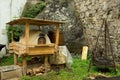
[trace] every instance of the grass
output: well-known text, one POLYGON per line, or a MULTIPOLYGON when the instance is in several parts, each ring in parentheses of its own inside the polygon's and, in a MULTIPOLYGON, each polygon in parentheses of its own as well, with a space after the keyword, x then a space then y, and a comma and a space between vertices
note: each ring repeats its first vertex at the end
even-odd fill
POLYGON ((14 64, 13 59, 13 55, 12 55, 7 58, 2 58, 2 60, 0 66, 3 66, 10 65, 14 64))
MULTIPOLYGON (((60 70, 59 74, 58 74, 54 71, 49 72, 49 73, 42 76, 34 76, 30 77, 28 76, 24 76, 21 78, 19 79, 22 80, 84 80, 82 79, 88 76, 88 72, 87 73, 89 62, 91 60, 83 61, 79 58, 81 57, 74 57, 73 59, 73 63, 71 67, 71 69, 67 69, 67 68, 60 70)), ((111 69, 111 72, 108 72, 104 73, 97 70, 99 68, 97 67, 92 67, 90 73, 89 74, 97 74, 101 73, 105 75, 114 76, 119 76, 120 74, 119 69, 117 74, 115 74, 113 73, 111 69)), ((1 66, 8 65, 14 64, 13 63, 13 56, 11 56, 9 57, 4 59, 3 57, 2 62, 1 66)), ((18 60, 21 61, 21 60, 22 59, 18 60)))

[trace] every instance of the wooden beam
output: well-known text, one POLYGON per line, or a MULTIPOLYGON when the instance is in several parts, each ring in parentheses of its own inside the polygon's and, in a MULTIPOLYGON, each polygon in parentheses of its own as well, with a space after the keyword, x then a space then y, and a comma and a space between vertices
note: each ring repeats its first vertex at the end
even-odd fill
POLYGON ((45 72, 46 74, 48 70, 48 68, 50 65, 48 61, 48 55, 46 55, 44 60, 45 72))
POLYGON ((25 27, 25 39, 26 45, 28 45, 29 39, 29 33, 30 27, 28 22, 26 22, 25 27))
MULTIPOLYGON (((28 22, 26 22, 25 27, 25 41, 27 47, 29 43, 29 33, 30 27, 28 22)), ((26 75, 27 69, 27 63, 26 56, 23 56, 23 74, 26 75)), ((29 50, 28 49, 30 48, 27 48, 27 53, 29 50)))
POLYGON ((55 43, 57 47, 59 43, 59 32, 60 34, 59 24, 56 24, 56 42, 55 43))
POLYGON ((44 54, 42 55, 47 54, 54 54, 55 50, 55 49, 54 45, 53 47, 39 47, 29 48, 29 53, 26 54, 29 55, 41 55, 44 54))
POLYGON ((18 55, 14 53, 14 65, 17 65, 18 59, 18 55))
POLYGON ((23 74, 26 75, 27 69, 27 63, 26 56, 23 56, 23 74))

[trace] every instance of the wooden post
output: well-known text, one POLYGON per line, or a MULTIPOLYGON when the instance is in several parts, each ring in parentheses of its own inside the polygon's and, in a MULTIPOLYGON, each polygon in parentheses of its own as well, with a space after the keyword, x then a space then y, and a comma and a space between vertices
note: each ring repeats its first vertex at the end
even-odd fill
POLYGON ((25 38, 26 46, 28 46, 29 40, 29 29, 30 27, 28 22, 26 22, 25 29, 25 38))
POLYGON ((27 69, 27 63, 26 56, 23 56, 23 74, 26 75, 27 69))
POLYGON ((82 53, 82 57, 81 58, 82 60, 86 60, 87 59, 88 47, 89 46, 83 46, 82 53))
POLYGON ((59 24, 56 24, 56 43, 55 41, 56 47, 58 47, 59 41, 59 35, 60 31, 59 28, 59 24))
POLYGON ((18 61, 18 55, 14 53, 14 65, 17 65, 18 61))
MULTIPOLYGON (((18 55, 14 53, 14 65, 17 65, 18 59, 18 55)), ((12 29, 11 34, 11 42, 14 43, 14 34, 12 29)), ((10 26, 13 28, 13 25, 10 26)))
MULTIPOLYGON (((26 46, 28 46, 29 42, 29 24, 30 23, 26 22, 25 27, 25 38, 26 46)), ((27 63, 26 56, 27 58, 26 54, 24 57, 23 55, 23 74, 26 74, 27 70, 27 63)), ((28 47, 27 49, 27 54, 28 52, 28 47)))
POLYGON ((49 65, 50 67, 48 60, 48 55, 45 55, 44 65, 45 67, 45 73, 47 73, 48 69, 49 65))

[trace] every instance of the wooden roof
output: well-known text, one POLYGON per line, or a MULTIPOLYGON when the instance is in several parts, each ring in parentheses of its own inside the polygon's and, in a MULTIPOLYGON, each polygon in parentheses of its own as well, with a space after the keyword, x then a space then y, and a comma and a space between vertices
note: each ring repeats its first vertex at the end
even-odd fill
POLYGON ((7 24, 11 25, 22 24, 24 25, 27 21, 30 25, 50 25, 59 24, 63 24, 65 22, 56 21, 48 20, 44 20, 32 18, 19 18, 21 19, 17 19, 9 22, 7 24))

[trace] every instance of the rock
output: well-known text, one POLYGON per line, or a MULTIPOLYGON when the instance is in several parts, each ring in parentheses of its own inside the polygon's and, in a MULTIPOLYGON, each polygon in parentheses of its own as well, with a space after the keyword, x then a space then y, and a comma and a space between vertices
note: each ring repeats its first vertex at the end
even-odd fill
POLYGON ((106 1, 104 0, 99 0, 99 4, 104 3, 106 1))
POLYGON ((91 3, 91 0, 87 0, 86 3, 86 5, 91 5, 92 1, 91 3))
MULTIPOLYGON (((120 4, 120 0, 54 0, 47 0, 46 7, 47 8, 44 8, 43 12, 38 14, 37 18, 44 19, 44 18, 47 19, 54 20, 65 21, 66 23, 62 29, 63 30, 65 34, 66 44, 68 44, 68 48, 69 46, 72 53, 75 53, 73 52, 72 52, 73 46, 71 49, 71 43, 75 43, 80 44, 79 47, 83 45, 83 43, 89 45, 90 49, 91 52, 93 48, 95 44, 94 44, 98 35, 96 34, 99 33, 101 25, 102 25, 103 19, 104 18, 108 19, 108 24, 110 32, 111 39, 112 39, 111 41, 115 48, 113 51, 114 51, 115 55, 119 54, 120 48, 118 45, 120 44, 120 20, 118 19, 119 17, 120 4), (116 43, 113 42, 117 41, 116 42, 116 43), (113 28, 114 27, 116 28, 113 28)), ((104 41, 105 40, 101 39, 99 41, 102 45, 104 41)), ((115 59, 119 59, 118 57, 115 59)), ((102 37, 103 39, 103 34, 102 37)), ((77 49, 75 50, 77 51, 77 49)), ((79 53, 81 52, 78 52, 79 53)))

